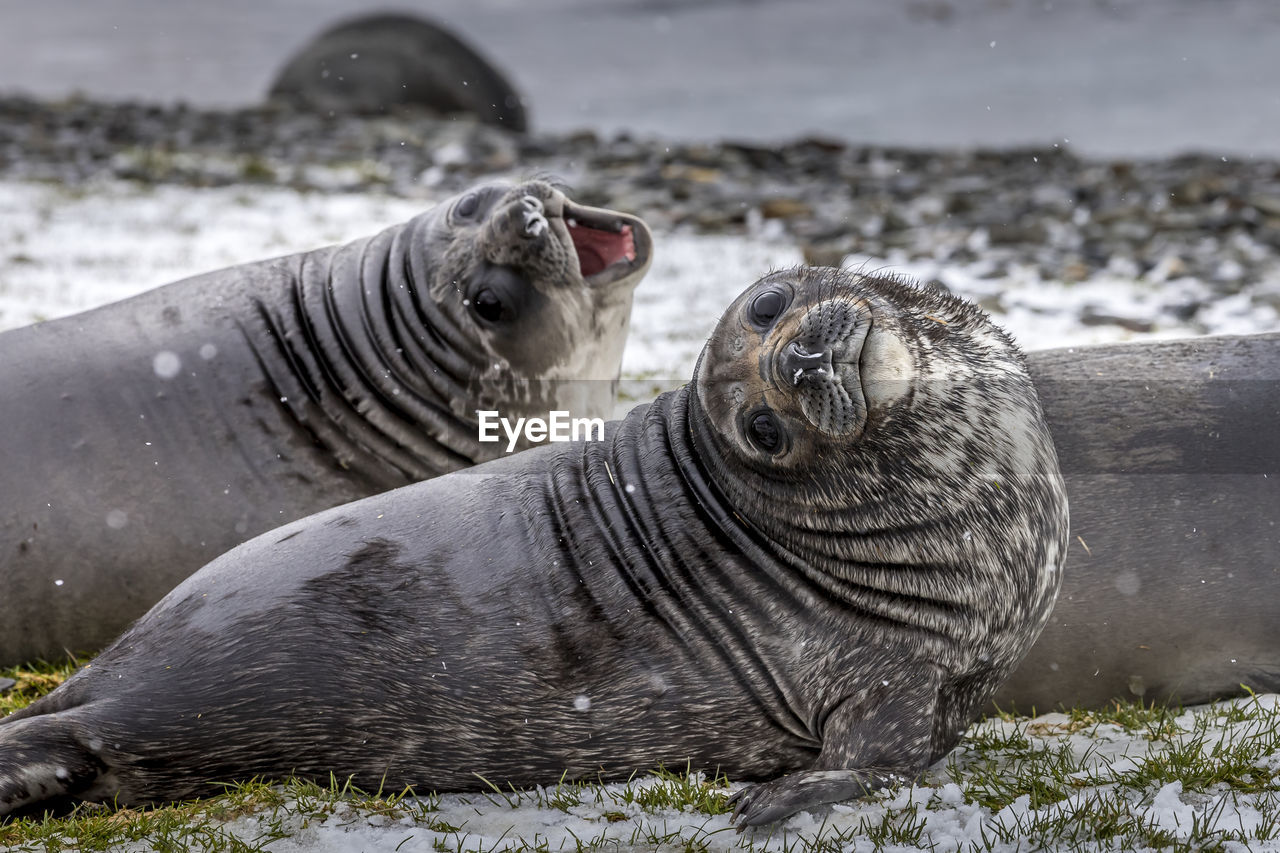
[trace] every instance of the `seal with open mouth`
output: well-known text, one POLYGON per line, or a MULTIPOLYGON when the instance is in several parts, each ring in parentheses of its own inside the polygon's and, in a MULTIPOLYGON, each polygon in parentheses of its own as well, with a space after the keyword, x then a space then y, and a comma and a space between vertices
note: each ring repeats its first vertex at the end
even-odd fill
POLYGON ((651 261, 651 239, 644 223, 632 216, 577 204, 547 182, 482 185, 369 239, 197 276, 100 309, 0 334, 0 451, 5 467, 0 496, 0 665, 99 649, 185 577, 220 553, 266 530, 316 511, 496 457, 505 445, 479 442, 476 410, 495 410, 515 418, 565 410, 583 418, 611 415, 634 289, 651 261))
POLYGON ((800 269, 768 274, 731 304, 705 347, 691 383, 610 424, 603 441, 551 445, 326 511, 249 541, 190 577, 88 666, 47 697, 0 722, 0 813, 64 796, 132 804, 188 797, 217 790, 210 782, 259 776, 350 777, 359 786, 451 790, 475 788, 477 774, 500 785, 621 777, 658 766, 690 766, 763 781, 737 798, 739 825, 756 825, 916 774, 949 750, 1032 641, 1052 606, 1067 541, 1066 503, 1052 444, 1016 348, 973 305, 899 283, 826 269, 800 269))

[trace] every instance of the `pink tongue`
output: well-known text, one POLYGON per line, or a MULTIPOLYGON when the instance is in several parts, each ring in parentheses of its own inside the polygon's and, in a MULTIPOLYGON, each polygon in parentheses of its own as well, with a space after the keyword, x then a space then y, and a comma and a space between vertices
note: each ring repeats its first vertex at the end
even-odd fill
POLYGON ((633 234, 629 225, 624 225, 620 233, 589 228, 580 224, 569 224, 568 229, 579 259, 581 272, 584 277, 593 276, 621 259, 634 260, 636 256, 633 234))

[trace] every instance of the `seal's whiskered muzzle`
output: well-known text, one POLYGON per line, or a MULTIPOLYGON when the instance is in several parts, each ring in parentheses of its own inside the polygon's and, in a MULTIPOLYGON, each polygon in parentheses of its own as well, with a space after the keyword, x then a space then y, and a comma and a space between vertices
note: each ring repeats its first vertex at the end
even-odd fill
POLYGON ((779 363, 779 371, 784 379, 797 386, 804 380, 833 375, 832 353, 829 348, 819 347, 816 352, 811 352, 798 340, 792 342, 784 348, 779 363))
POLYGON ((544 233, 548 227, 547 219, 544 214, 544 207, 541 201, 532 195, 525 195, 520 200, 519 204, 523 211, 523 225, 522 232, 526 237, 535 238, 544 233))
MULTIPOLYGON (((504 198, 491 214, 489 226, 494 235, 518 235, 532 239, 540 236, 547 231, 548 225, 543 201, 531 194, 525 193, 513 193, 504 198)), ((500 236, 495 237, 499 240, 504 239, 500 236)))

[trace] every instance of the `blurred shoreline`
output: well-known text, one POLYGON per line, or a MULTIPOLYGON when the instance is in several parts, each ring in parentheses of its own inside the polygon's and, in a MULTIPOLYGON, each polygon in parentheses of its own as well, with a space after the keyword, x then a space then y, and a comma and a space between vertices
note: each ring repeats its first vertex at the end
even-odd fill
POLYGON ((237 107, 260 102, 286 59, 324 29, 352 16, 386 8, 427 16, 457 33, 505 74, 524 97, 535 129, 564 134, 582 128, 685 140, 733 139, 769 143, 816 133, 880 145, 989 146, 1068 144, 1089 155, 1158 156, 1195 150, 1234 156, 1280 156, 1280 51, 1275 50, 1280 5, 1268 0, 911 0, 884 3, 841 0, 538 0, 389 0, 372 6, 363 0, 225 0, 207 5, 163 0, 0 0, 0 91, 56 99, 77 91, 106 100, 137 98, 168 104, 183 100, 200 107, 237 107))

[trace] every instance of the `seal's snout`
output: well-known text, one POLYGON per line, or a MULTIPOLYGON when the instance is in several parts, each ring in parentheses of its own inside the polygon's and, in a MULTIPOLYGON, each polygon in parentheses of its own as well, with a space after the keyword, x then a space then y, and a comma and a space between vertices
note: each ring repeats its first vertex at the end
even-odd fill
POLYGON ((815 427, 828 435, 854 437, 861 433, 867 418, 867 403, 861 381, 860 358, 870 324, 870 317, 865 304, 855 299, 836 297, 823 300, 809 309, 799 320, 792 340, 783 346, 776 357, 775 366, 778 384, 795 390, 803 416, 815 427))
POLYGON ((799 385, 802 381, 833 375, 833 361, 831 349, 824 347, 819 347, 817 352, 811 352, 798 340, 792 342, 784 348, 780 361, 780 373, 793 385, 799 385))
POLYGON ((548 224, 544 212, 544 206, 541 200, 531 195, 525 195, 518 201, 518 212, 523 219, 520 231, 525 237, 534 238, 540 236, 547 230, 548 224))

